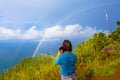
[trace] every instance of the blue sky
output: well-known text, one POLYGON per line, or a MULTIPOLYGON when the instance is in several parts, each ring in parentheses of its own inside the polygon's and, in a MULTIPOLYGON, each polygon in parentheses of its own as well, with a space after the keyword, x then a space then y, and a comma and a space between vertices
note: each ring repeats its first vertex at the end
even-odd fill
POLYGON ((101 31, 107 34, 109 33, 109 29, 107 21, 106 22, 105 9, 107 12, 110 23, 110 26, 112 30, 116 29, 116 20, 120 20, 120 12, 119 10, 120 0, 0 0, 0 40, 38 40, 44 38, 45 41, 65 39, 70 39, 85 40, 91 37, 95 32, 99 32, 101 31))

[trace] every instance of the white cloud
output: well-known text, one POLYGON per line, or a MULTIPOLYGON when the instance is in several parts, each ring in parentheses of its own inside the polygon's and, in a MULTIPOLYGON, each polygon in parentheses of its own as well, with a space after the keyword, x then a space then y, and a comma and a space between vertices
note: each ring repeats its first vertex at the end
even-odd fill
POLYGON ((97 30, 95 26, 94 28, 89 26, 84 27, 78 24, 74 24, 76 25, 68 25, 64 27, 63 27, 59 25, 54 26, 46 29, 44 31, 44 36, 45 40, 54 39, 67 39, 65 38, 70 39, 75 39, 84 40, 89 38, 93 36, 94 33, 103 32, 106 34, 108 34, 109 31, 105 30, 106 31, 101 30, 97 30))
POLYGON ((21 31, 21 30, 18 29, 14 30, 3 27, 0 27, 0 39, 3 40, 9 39, 13 39, 17 38, 18 39, 19 38, 21 34, 20 35, 21 31))
POLYGON ((22 38, 26 40, 27 38, 27 40, 32 39, 37 39, 41 38, 43 34, 42 31, 36 30, 36 27, 34 26, 32 27, 26 31, 25 30, 24 34, 21 35, 23 35, 22 38))
POLYGON ((41 31, 35 30, 36 27, 34 26, 28 30, 24 31, 23 31, 19 29, 13 30, 8 28, 2 27, 0 27, 0 40, 9 40, 14 39, 25 40, 38 39, 40 38, 42 34, 41 31))
POLYGON ((38 40, 42 38, 45 38, 43 39, 48 41, 51 40, 67 39, 75 39, 84 40, 89 38, 92 37, 93 34, 97 32, 103 32, 107 34, 108 32, 109 31, 97 30, 95 26, 94 28, 89 26, 84 27, 78 24, 74 24, 76 25, 68 25, 64 27, 59 25, 54 26, 46 28, 42 30, 37 30, 35 26, 34 26, 29 29, 25 31, 23 31, 19 29, 15 29, 15 30, 3 27, 0 27, 0 40, 8 40, 12 39, 27 40, 38 40))

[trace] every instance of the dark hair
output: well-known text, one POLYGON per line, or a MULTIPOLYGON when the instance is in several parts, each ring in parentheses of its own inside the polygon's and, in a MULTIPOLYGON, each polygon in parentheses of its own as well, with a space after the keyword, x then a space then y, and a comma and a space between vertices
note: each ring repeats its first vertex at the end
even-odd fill
POLYGON ((68 40, 64 40, 62 44, 61 50, 62 48, 63 52, 69 51, 70 53, 72 50, 72 45, 70 41, 68 40))
POLYGON ((59 50, 63 50, 63 47, 61 46, 60 45, 59 50))

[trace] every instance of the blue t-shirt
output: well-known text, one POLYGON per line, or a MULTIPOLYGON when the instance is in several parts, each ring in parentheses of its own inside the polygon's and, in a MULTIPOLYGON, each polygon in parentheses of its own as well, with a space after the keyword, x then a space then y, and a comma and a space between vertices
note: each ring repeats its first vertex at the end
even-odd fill
POLYGON ((61 75, 65 76, 69 76, 73 74, 74 72, 75 74, 75 67, 76 55, 74 53, 70 52, 67 52, 63 53, 57 58, 55 62, 57 64, 55 65, 60 65, 60 71, 61 75))

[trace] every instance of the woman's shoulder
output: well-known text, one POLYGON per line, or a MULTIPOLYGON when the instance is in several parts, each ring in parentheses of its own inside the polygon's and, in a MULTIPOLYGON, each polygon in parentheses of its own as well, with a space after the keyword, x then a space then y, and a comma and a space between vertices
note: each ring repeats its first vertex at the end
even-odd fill
POLYGON ((76 54, 72 52, 64 52, 63 55, 69 55, 76 56, 76 54))

